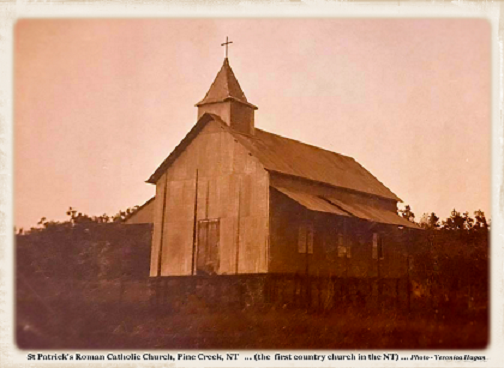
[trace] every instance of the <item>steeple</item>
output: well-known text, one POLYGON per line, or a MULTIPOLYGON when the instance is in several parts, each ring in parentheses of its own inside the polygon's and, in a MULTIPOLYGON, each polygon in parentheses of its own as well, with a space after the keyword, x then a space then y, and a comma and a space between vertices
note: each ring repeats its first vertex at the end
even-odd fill
POLYGON ((210 88, 206 94, 203 100, 196 104, 198 108, 198 119, 206 112, 218 115, 231 127, 240 132, 252 135, 254 134, 254 110, 258 110, 256 106, 248 102, 246 97, 239 84, 226 57, 222 66, 210 88))

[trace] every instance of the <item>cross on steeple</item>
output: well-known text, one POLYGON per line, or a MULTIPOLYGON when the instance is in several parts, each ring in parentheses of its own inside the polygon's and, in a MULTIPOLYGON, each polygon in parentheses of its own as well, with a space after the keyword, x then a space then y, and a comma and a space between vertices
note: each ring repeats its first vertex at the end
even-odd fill
POLYGON ((225 44, 226 50, 226 58, 228 58, 228 45, 234 42, 230 41, 228 41, 228 37, 226 37, 226 42, 221 44, 221 46, 224 46, 225 44))

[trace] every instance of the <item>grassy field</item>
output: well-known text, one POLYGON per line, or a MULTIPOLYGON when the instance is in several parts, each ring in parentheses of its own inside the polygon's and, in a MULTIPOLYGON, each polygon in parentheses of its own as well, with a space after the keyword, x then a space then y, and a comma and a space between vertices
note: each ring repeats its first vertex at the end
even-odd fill
POLYGON ((407 349, 477 349, 486 347, 488 339, 488 326, 486 313, 457 315, 453 313, 415 314, 399 313, 393 310, 372 311, 349 308, 324 314, 299 309, 295 310, 269 308, 265 310, 252 309, 232 310, 213 309, 197 303, 189 304, 176 310, 152 309, 145 305, 66 303, 56 303, 41 305, 36 302, 19 302, 17 306, 17 344, 22 349, 256 349, 407 349))

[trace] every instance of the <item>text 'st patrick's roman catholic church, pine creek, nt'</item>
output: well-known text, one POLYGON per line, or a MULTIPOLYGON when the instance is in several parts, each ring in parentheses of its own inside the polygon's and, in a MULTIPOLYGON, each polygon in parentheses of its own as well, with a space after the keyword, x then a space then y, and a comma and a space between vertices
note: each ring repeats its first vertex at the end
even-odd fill
POLYGON ((187 135, 149 178, 148 182, 156 185, 156 195, 128 219, 128 223, 153 222, 150 269, 150 276, 223 275, 246 274, 298 274, 358 278, 402 278, 407 271, 408 236, 417 225, 397 215, 398 197, 381 182, 352 158, 264 131, 256 127, 256 106, 248 101, 237 80, 227 57, 205 97, 197 105, 197 122, 187 135))

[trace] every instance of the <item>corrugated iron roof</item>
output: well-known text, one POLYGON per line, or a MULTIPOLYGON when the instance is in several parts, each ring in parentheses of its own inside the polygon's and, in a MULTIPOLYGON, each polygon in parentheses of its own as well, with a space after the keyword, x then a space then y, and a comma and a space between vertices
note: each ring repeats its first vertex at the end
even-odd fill
POLYGON ((341 216, 350 217, 355 217, 363 220, 390 225, 404 226, 409 228, 420 229, 418 225, 403 218, 395 212, 377 208, 365 204, 354 202, 351 198, 337 199, 331 197, 319 196, 295 189, 282 187, 275 185, 270 186, 279 191, 309 210, 319 212, 329 213, 341 216))
POLYGON ((254 136, 242 134, 232 129, 216 115, 207 113, 201 117, 197 123, 169 156, 164 161, 146 182, 155 183, 164 172, 207 123, 212 120, 217 122, 249 150, 264 166, 266 170, 279 173, 302 178, 333 186, 397 201, 402 201, 374 176, 351 157, 346 156, 261 130, 256 128, 254 136))
POLYGON ((377 208, 372 206, 360 203, 357 203, 349 198, 339 199, 328 197, 326 199, 335 205, 350 213, 356 217, 366 220, 385 224, 403 226, 405 227, 419 229, 420 227, 416 224, 400 216, 395 212, 377 208))
POLYGON ((284 194, 304 207, 310 210, 318 212, 330 213, 336 215, 350 217, 350 214, 333 205, 326 200, 315 195, 291 189, 289 189, 277 186, 271 186, 274 188, 284 194))
POLYGON ((274 134, 256 128, 254 137, 237 133, 235 134, 251 153, 260 160, 267 170, 278 172, 284 174, 303 178, 337 187, 344 188, 398 201, 402 201, 396 195, 374 176, 351 157, 346 156, 274 134))

